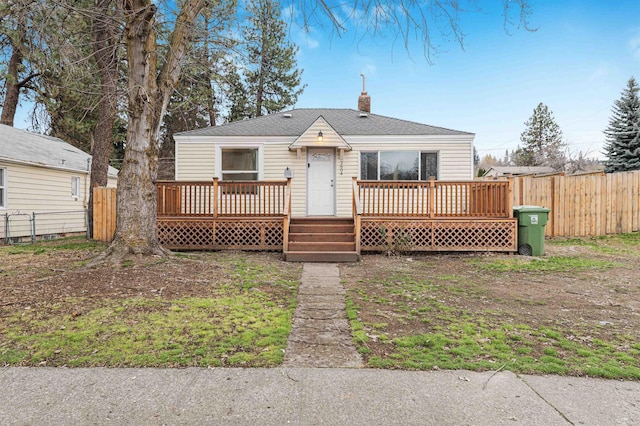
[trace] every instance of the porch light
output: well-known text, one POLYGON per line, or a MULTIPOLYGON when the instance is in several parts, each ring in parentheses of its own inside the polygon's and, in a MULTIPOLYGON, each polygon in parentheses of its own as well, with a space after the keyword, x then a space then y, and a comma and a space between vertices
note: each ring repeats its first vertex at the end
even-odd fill
POLYGON ((323 142, 323 135, 322 131, 319 131, 317 138, 318 143, 319 142, 323 142))

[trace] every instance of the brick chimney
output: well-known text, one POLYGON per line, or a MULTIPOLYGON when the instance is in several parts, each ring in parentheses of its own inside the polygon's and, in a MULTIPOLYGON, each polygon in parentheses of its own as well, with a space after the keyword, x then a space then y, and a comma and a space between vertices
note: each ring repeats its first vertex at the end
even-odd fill
POLYGON ((363 73, 361 75, 363 79, 363 89, 361 94, 358 99, 358 110, 363 112, 370 113, 371 111, 371 99, 369 95, 367 94, 366 89, 366 78, 363 73))

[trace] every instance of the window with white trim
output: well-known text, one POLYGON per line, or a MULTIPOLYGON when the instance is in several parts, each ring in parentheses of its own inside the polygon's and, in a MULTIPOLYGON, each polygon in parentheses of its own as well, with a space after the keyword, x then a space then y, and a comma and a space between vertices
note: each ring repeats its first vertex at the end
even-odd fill
POLYGON ((258 180, 259 169, 258 158, 258 148, 222 148, 221 153, 222 157, 221 166, 221 176, 222 180, 241 181, 254 180, 258 180))
POLYGON ((375 152, 360 152, 360 180, 427 180, 431 177, 438 178, 438 153, 425 151, 379 151, 375 152))
POLYGON ((7 169, 5 168, 0 168, 0 208, 5 209, 3 208, 7 208, 7 169))
POLYGON ((80 192, 80 178, 78 177, 71 177, 71 196, 76 199, 79 198, 80 192))

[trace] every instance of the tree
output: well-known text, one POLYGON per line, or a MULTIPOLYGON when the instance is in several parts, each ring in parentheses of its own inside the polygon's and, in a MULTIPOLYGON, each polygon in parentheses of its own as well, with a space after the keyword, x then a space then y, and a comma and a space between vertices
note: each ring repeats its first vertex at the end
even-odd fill
POLYGON ((297 62, 295 57, 299 47, 287 42, 286 23, 280 18, 281 8, 278 0, 250 0, 247 10, 248 15, 247 19, 248 23, 243 32, 247 45, 249 67, 245 70, 246 91, 251 98, 252 117, 256 117, 281 111, 286 108, 295 104, 299 95, 303 92, 304 86, 300 87, 302 71, 296 68, 297 62))
POLYGON ((150 0, 120 0, 118 4, 125 19, 125 41, 128 69, 128 122, 125 155, 119 174, 119 184, 117 190, 117 224, 113 241, 104 253, 105 257, 111 256, 113 261, 117 261, 127 254, 137 254, 148 255, 165 253, 156 236, 156 191, 154 183, 157 177, 159 144, 162 122, 175 87, 180 77, 181 68, 193 31, 195 21, 206 5, 206 0, 186 0, 182 2, 168 40, 167 53, 159 64, 155 24, 157 8, 150 0))
MULTIPOLYGON (((91 189, 97 186, 106 186, 108 181, 108 174, 109 160, 114 150, 114 131, 118 108, 117 104, 119 61, 118 48, 121 35, 121 27, 112 24, 120 20, 113 0, 95 0, 95 10, 91 18, 93 41, 93 54, 100 78, 99 85, 99 97, 91 152, 92 158, 90 184, 91 189)), ((89 231, 92 236, 93 212, 93 190, 89 190, 88 221, 89 231)))
POLYGON ((640 89, 637 84, 635 79, 631 77, 628 82, 627 86, 623 91, 620 99, 615 101, 612 110, 612 115, 608 126, 604 133, 606 137, 605 148, 605 153, 607 156, 605 163, 605 172, 609 173, 623 171, 636 170, 640 170, 640 100, 638 93, 640 89))
POLYGON ((21 94, 25 94, 34 88, 34 81, 40 74, 31 64, 32 52, 37 51, 36 46, 39 40, 37 33, 37 23, 41 21, 42 16, 37 13, 38 9, 33 7, 34 0, 18 0, 11 2, 3 2, 0 6, 0 59, 0 75, 4 83, 0 90, 0 103, 2 110, 0 117, 0 123, 6 125, 13 126, 15 117, 21 94))
POLYGON ((525 124, 526 128, 521 135, 522 148, 518 147, 515 154, 517 165, 524 166, 549 166, 558 171, 563 169, 566 161, 566 156, 564 152, 566 145, 563 141, 563 135, 559 126, 555 121, 553 114, 545 104, 541 103, 534 110, 533 114, 525 124))

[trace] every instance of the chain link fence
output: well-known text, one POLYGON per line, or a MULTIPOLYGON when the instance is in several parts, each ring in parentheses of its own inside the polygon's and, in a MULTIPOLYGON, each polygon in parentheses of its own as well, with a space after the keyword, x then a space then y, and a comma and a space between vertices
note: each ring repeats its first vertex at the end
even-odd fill
POLYGON ((87 234, 88 237, 87 216, 87 209, 82 210, 42 212, 21 212, 5 213, 0 216, 0 243, 8 244, 33 243, 39 239, 46 240, 54 239, 70 235, 87 234))

